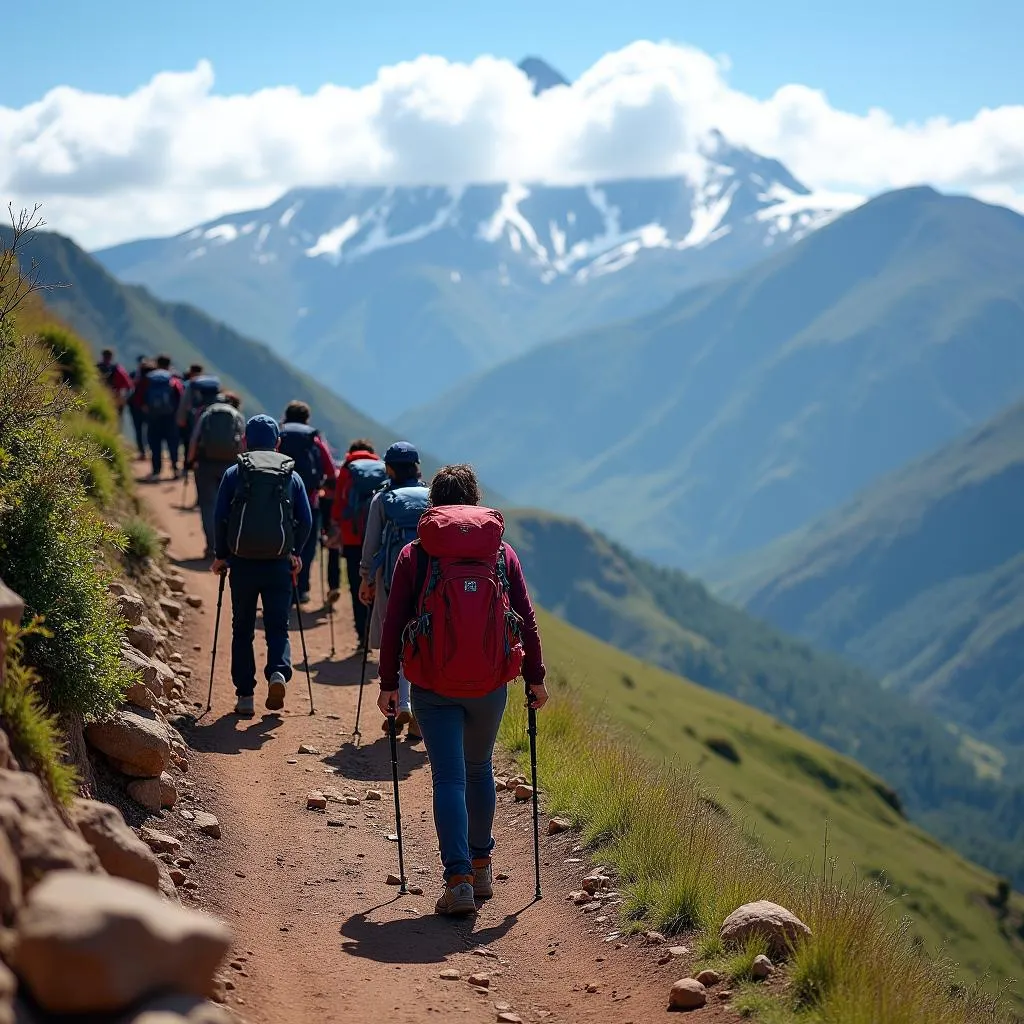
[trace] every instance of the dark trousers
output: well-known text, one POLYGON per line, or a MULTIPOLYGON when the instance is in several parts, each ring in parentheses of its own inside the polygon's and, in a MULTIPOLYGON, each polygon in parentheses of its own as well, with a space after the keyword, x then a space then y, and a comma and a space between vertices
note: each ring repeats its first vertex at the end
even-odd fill
MULTIPOLYGON (((329 590, 340 589, 341 578, 340 559, 341 553, 339 549, 333 549, 327 548, 327 584, 329 590)), ((332 498, 320 498, 320 521, 321 533, 328 532, 331 524, 332 498)))
POLYGON ((207 554, 212 556, 216 544, 215 521, 215 509, 220 483, 225 472, 232 463, 205 461, 197 461, 194 470, 194 474, 207 554))
POLYGON ((134 405, 129 405, 129 408, 133 426, 136 445, 140 456, 146 455, 146 419, 145 415, 141 409, 134 405))
POLYGON ((162 469, 162 449, 165 444, 173 470, 177 470, 179 447, 179 431, 174 415, 149 418, 147 424, 148 442, 150 447, 153 473, 159 475, 162 469))
POLYGON ((262 561, 249 559, 232 558, 229 578, 232 603, 232 653, 231 674, 236 694, 240 696, 254 695, 256 682, 256 666, 254 650, 255 627, 258 601, 262 603, 262 615, 267 648, 267 658, 264 676, 268 680, 273 672, 281 672, 287 682, 292 676, 289 624, 292 599, 292 583, 290 563, 287 559, 262 561))
POLYGON ((298 590, 300 595, 308 593, 310 589, 310 577, 313 565, 317 556, 317 550, 319 538, 319 509, 315 507, 311 509, 312 515, 312 525, 308 536, 300 554, 302 565, 297 582, 298 590))
POLYGON ((359 600, 359 589, 361 580, 359 568, 362 551, 361 545, 345 545, 342 552, 345 558, 347 578, 351 596, 356 632, 360 639, 365 638, 370 609, 359 600))

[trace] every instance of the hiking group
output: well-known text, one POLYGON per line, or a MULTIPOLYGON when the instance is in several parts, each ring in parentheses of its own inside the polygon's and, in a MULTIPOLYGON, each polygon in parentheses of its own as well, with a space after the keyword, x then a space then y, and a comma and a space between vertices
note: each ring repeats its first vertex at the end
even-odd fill
POLYGON ((525 578, 515 550, 505 541, 502 513, 480 505, 480 487, 471 466, 451 464, 424 483, 417 449, 407 441, 394 442, 381 457, 368 439, 354 441, 337 465, 328 445, 310 422, 310 407, 299 401, 290 402, 280 423, 265 414, 243 419, 238 399, 196 366, 180 377, 163 355, 152 362, 141 359, 134 375, 104 372, 113 391, 130 408, 141 458, 150 445, 154 480, 161 472, 161 446, 167 446, 173 474, 178 476, 178 438, 188 438, 183 468, 193 468, 208 559, 220 582, 216 631, 226 581, 232 604, 231 675, 239 718, 254 717, 257 675, 254 639, 259 605, 266 642, 266 709, 278 713, 284 706, 293 671, 289 631, 293 604, 301 632, 301 605, 309 603, 311 571, 319 546, 325 605, 330 615, 340 597, 343 560, 364 674, 368 651, 378 650, 379 706, 391 742, 401 866, 402 862, 396 736, 406 727, 409 742, 423 741, 432 772, 434 820, 446 883, 435 910, 446 915, 472 914, 492 894, 493 821, 496 805, 492 755, 507 700, 507 685, 521 675, 525 682, 531 741, 535 745, 535 714, 547 701, 541 641, 525 578))

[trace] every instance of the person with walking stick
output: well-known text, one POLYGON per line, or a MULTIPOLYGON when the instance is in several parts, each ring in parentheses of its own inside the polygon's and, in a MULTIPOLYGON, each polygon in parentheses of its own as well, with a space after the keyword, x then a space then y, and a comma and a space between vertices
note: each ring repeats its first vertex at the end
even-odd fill
POLYGON ((399 669, 410 680, 412 708, 419 723, 432 771, 434 816, 446 886, 435 907, 439 914, 462 915, 476 912, 476 901, 492 897, 493 820, 496 806, 492 754, 507 698, 507 683, 523 674, 531 720, 548 701, 540 635, 521 566, 513 548, 503 541, 504 524, 500 512, 478 506, 480 490, 471 466, 444 466, 431 482, 428 507, 418 524, 418 539, 403 548, 397 559, 384 617, 379 665, 380 689, 378 708, 392 721, 399 712, 399 669))
POLYGON ((245 426, 245 450, 222 477, 215 509, 215 557, 210 570, 217 574, 229 571, 232 611, 231 673, 236 695, 235 713, 242 717, 253 717, 256 682, 256 666, 253 644, 258 603, 261 602, 268 657, 264 672, 269 687, 265 705, 271 712, 283 709, 287 685, 292 676, 289 625, 295 578, 301 565, 299 554, 312 526, 312 515, 303 480, 294 470, 293 460, 277 452, 279 437, 277 422, 267 415, 256 415, 245 426))

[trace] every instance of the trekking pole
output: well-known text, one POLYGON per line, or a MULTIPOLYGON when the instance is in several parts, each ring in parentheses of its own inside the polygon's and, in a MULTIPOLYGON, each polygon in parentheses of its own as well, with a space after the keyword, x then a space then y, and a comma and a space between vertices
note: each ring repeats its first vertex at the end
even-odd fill
POLYGON ((209 712, 212 706, 212 693, 213 689, 217 647, 219 632, 219 627, 225 583, 227 575, 226 571, 220 574, 214 636, 211 661, 211 665, 208 700, 206 711, 209 712))
MULTIPOLYGON (((399 894, 404 896, 408 893, 404 863, 404 858, 399 789, 398 758, 395 716, 390 714, 387 719, 388 723, 393 781, 398 852, 400 885, 399 894)), ((397 706, 397 692, 394 698, 397 706)))
POLYGON ((537 761, 537 726, 536 711, 530 704, 532 697, 532 692, 527 684, 526 690, 528 706, 528 733, 530 742, 531 776, 533 795, 533 820, 535 875, 535 899, 542 899, 540 872, 539 826, 539 803, 537 761))
POLYGON ((310 668, 304 635, 297 583, 293 579, 293 594, 301 643, 302 648, 310 702, 310 716, 315 714, 310 668))
POLYGON ((355 737, 360 737, 359 724, 367 664, 369 645, 368 646, 368 635, 364 638, 359 691, 357 705, 357 711, 353 735, 355 737))

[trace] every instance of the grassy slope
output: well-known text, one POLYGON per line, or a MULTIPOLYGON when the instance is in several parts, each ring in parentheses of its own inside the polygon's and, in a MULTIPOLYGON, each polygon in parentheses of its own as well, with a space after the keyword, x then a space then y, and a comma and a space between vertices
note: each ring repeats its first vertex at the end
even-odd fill
POLYGON ((661 563, 691 565, 762 545, 844 501, 868 482, 984 420, 1017 396, 1024 367, 1024 219, 1009 211, 919 188, 882 196, 729 281, 688 292, 656 314, 550 343, 467 383, 430 406, 401 418, 402 428, 421 431, 426 444, 443 442, 473 459, 485 475, 505 480, 513 498, 579 516, 661 563), (507 402, 494 402, 494 394, 514 396, 507 402))
MULTIPOLYGON (((943 948, 973 976, 990 973, 996 980, 1024 973, 1024 939, 1003 934, 985 897, 995 892, 996 880, 902 818, 885 799, 885 785, 856 763, 816 743, 766 715, 636 659, 586 635, 546 613, 540 613, 546 654, 556 696, 560 679, 566 681, 594 711, 614 723, 654 758, 693 763, 732 815, 745 820, 774 852, 798 859, 808 857, 821 864, 827 829, 829 849, 844 872, 885 873, 897 891, 907 893, 900 906, 913 917, 916 931, 933 951, 943 948), (741 758, 737 764, 712 752, 704 742, 710 738, 728 738, 741 758)), ((1015 913, 1024 912, 1024 901, 1015 896, 1015 913)))

